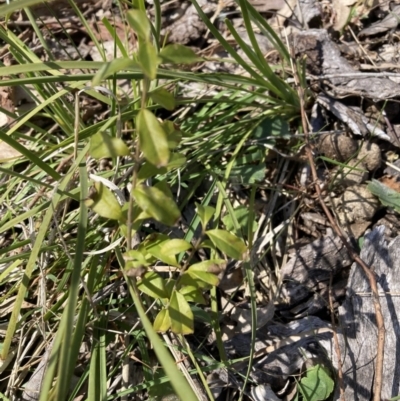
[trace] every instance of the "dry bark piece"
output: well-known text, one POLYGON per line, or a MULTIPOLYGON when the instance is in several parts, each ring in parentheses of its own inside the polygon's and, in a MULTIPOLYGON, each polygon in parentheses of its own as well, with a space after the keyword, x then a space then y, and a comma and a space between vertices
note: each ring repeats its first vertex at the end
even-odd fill
POLYGON ((347 250, 341 241, 338 237, 325 236, 324 238, 316 240, 309 244, 297 250, 295 254, 281 270, 281 274, 284 281, 282 288, 282 294, 287 300, 290 305, 295 305, 302 301, 310 294, 327 286, 332 275, 334 276, 344 268, 351 265, 351 260, 347 250))
POLYGON ((400 15, 400 6, 398 5, 382 20, 372 24, 371 26, 367 28, 362 30, 359 34, 359 36, 368 36, 389 31, 390 30, 396 28, 399 23, 400 15))
POLYGON ((368 170, 371 171, 375 170, 380 167, 382 160, 381 152, 380 148, 376 143, 364 142, 362 145, 357 158, 362 161, 368 170))
POLYGON ((379 200, 369 191, 365 185, 360 185, 358 186, 354 186, 347 188, 343 194, 339 198, 333 199, 333 203, 337 212, 338 218, 341 224, 350 224, 356 222, 368 221, 372 219, 379 207, 379 200))
POLYGON ((357 142, 351 138, 343 134, 326 134, 321 136, 319 143, 319 151, 329 158, 339 161, 343 162, 349 159, 354 156, 357 150, 357 142))
POLYGON ((340 51, 337 45, 331 41, 327 31, 322 29, 312 29, 298 33, 295 37, 294 43, 295 55, 300 58, 306 57, 306 61, 309 72, 314 75, 335 75, 335 77, 330 77, 326 79, 329 80, 332 92, 337 96, 358 95, 374 99, 385 100, 390 98, 397 97, 400 92, 400 85, 388 78, 382 77, 361 76, 363 74, 354 70, 346 59, 341 56, 340 51))
MULTIPOLYGON (((351 400, 366 401, 371 399, 371 391, 375 375, 376 345, 377 332, 374 305, 369 281, 362 270, 357 264, 353 264, 348 282, 348 288, 345 301, 339 309, 339 319, 343 334, 339 338, 341 352, 344 359, 343 366, 345 393, 345 400, 351 400)), ((400 257, 400 237, 398 236, 388 244, 385 240, 385 226, 380 226, 365 236, 365 242, 360 256, 368 265, 373 267, 374 273, 377 277, 377 283, 386 331, 385 342, 383 380, 384 385, 382 389, 381 400, 389 399, 400 394, 400 364, 399 341, 400 325, 398 317, 400 313, 400 265, 398 261, 400 257)), ((339 400, 339 394, 336 394, 335 400, 339 400)))
POLYGON ((347 186, 357 185, 363 183, 368 177, 368 173, 365 164, 359 160, 355 159, 349 161, 345 167, 337 167, 332 171, 332 175, 336 183, 340 185, 347 186))
POLYGON ((328 110, 348 126, 355 135, 363 136, 364 137, 371 134, 387 141, 393 143, 392 138, 374 124, 371 124, 370 120, 368 119, 360 109, 348 107, 342 103, 324 94, 320 94, 317 98, 317 102, 322 106, 328 110))

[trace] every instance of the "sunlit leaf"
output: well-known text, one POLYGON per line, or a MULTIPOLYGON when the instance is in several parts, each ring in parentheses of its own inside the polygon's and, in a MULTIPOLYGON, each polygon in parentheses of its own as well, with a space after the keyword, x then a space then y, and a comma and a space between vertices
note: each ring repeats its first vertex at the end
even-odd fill
POLYGON ((173 95, 168 91, 164 88, 161 87, 156 89, 149 94, 150 98, 156 103, 160 105, 166 109, 171 111, 175 109, 175 99, 173 95))
POLYGON ((167 135, 168 145, 170 149, 175 149, 180 143, 182 139, 182 133, 181 131, 175 123, 169 120, 165 120, 162 124, 162 126, 167 135))
POLYGON ((183 286, 179 291, 185 298, 188 302, 192 302, 202 304, 206 304, 206 302, 203 296, 202 290, 194 286, 183 286))
POLYGON ((121 138, 112 137, 104 132, 99 132, 92 136, 90 140, 90 145, 89 154, 95 159, 108 158, 112 158, 120 156, 126 156, 130 154, 129 149, 125 143, 121 138))
POLYGON ((169 254, 163 252, 162 247, 170 240, 168 236, 161 234, 152 234, 146 238, 146 239, 141 245, 140 249, 145 251, 153 256, 157 259, 171 266, 175 266, 179 267, 179 264, 176 259, 175 255, 169 254))
POLYGON ((111 75, 127 69, 138 68, 140 67, 137 62, 129 58, 119 58, 111 61, 103 64, 103 65, 98 71, 93 78, 92 83, 93 87, 100 85, 102 81, 109 77, 111 75))
POLYGON ((159 63, 159 59, 157 55, 157 52, 154 46, 151 42, 144 42, 140 44, 139 49, 137 55, 137 59, 144 73, 148 78, 152 80, 156 78, 157 72, 157 68, 159 63))
POLYGON ((169 226, 174 226, 180 217, 180 212, 174 200, 164 194, 159 188, 140 185, 133 190, 133 196, 140 207, 151 216, 158 221, 169 226))
POLYGON ((220 273, 221 269, 218 265, 225 262, 221 260, 208 260, 191 265, 186 272, 188 274, 194 278, 203 281, 208 284, 214 286, 218 285, 219 281, 218 277, 215 275, 220 273))
POLYGON ((207 225, 210 220, 213 216, 215 212, 215 208, 214 208, 210 206, 198 204, 196 202, 196 210, 202 224, 203 230, 206 230, 207 225))
POLYGON ((158 168, 149 162, 147 161, 142 165, 139 171, 138 176, 138 181, 141 182, 157 175, 160 176, 165 174, 169 171, 173 169, 181 167, 186 161, 186 158, 182 154, 178 153, 174 153, 171 157, 169 162, 168 162, 167 166, 158 168))
POLYGON ((385 206, 393 208, 396 211, 400 213, 400 193, 392 189, 378 181, 374 179, 368 184, 367 189, 374 195, 378 197, 381 203, 385 206))
POLYGON ((325 400, 329 397, 333 390, 334 386, 334 382, 330 376, 328 371, 320 365, 317 365, 307 370, 306 376, 302 378, 298 385, 298 387, 305 401, 321 401, 325 400))
POLYGON ((193 329, 194 323, 193 314, 189 305, 184 296, 177 291, 174 291, 170 300, 169 308, 168 308, 171 321, 171 331, 177 334, 184 334, 182 335, 192 334, 194 330, 193 329))
POLYGON ((166 298, 168 297, 167 293, 165 289, 165 282, 163 278, 159 274, 155 272, 147 272, 137 284, 139 290, 156 299, 162 298, 166 298))
POLYGON ((89 198, 85 200, 85 204, 102 217, 115 220, 123 219, 122 209, 115 196, 105 185, 100 182, 94 182, 94 188, 89 198))
POLYGON ((137 128, 139 136, 141 149, 148 161, 157 167, 167 166, 170 155, 168 144, 167 136, 162 127, 153 113, 146 109, 143 109, 139 111, 137 118, 137 128))
POLYGON ((136 33, 140 39, 147 40, 150 38, 151 29, 150 24, 146 12, 138 9, 133 9, 135 10, 130 10, 126 13, 126 17, 129 24, 133 29, 136 33))
POLYGON ((237 260, 241 260, 244 258, 247 248, 243 241, 234 235, 225 230, 217 229, 205 231, 206 233, 211 240, 218 249, 223 252, 230 257, 237 260))
POLYGON ((184 252, 192 248, 192 245, 186 241, 182 239, 170 239, 170 240, 163 242, 161 246, 161 252, 162 252, 167 255, 176 255, 182 252, 184 252))
POLYGON ((168 309, 162 309, 158 314, 155 319, 153 326, 156 331, 159 332, 164 332, 168 331, 171 326, 171 320, 170 318, 168 309))
MULTIPOLYGON (((238 222, 243 233, 247 233, 248 229, 249 219, 249 211, 247 207, 243 206, 239 206, 234 209, 234 216, 237 222, 238 222)), ((222 220, 225 226, 228 231, 234 231, 235 227, 231 214, 228 214, 223 217, 222 220)), ((254 219, 252 222, 252 231, 255 232, 258 226, 257 222, 254 219)))
POLYGON ((203 60, 197 56, 195 52, 190 48, 180 44, 172 44, 166 46, 161 50, 160 55, 162 59, 163 63, 180 64, 190 64, 203 60))

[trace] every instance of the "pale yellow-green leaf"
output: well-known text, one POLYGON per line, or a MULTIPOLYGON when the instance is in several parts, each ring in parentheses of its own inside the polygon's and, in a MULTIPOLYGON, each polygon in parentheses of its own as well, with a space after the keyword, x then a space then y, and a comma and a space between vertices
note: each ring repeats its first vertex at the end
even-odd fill
POLYGON ((164 63, 179 64, 190 64, 203 60, 197 56, 195 52, 190 48, 180 44, 172 44, 166 46, 161 50, 160 55, 164 63))
POLYGON ((102 81, 115 73, 122 71, 127 70, 134 68, 140 68, 139 64, 135 61, 129 58, 118 58, 104 64, 98 71, 95 75, 92 80, 92 86, 94 87, 100 85, 102 81))
POLYGON ((215 212, 214 208, 210 206, 198 204, 196 202, 196 210, 202 224, 203 230, 206 230, 207 225, 210 220, 213 216, 215 212))
POLYGON ((166 309, 162 309, 158 314, 155 319, 153 326, 156 331, 159 332, 164 332, 168 331, 171 326, 171 320, 169 315, 169 311, 166 309))
POLYGON ((194 286, 183 286, 179 291, 185 298, 188 302, 193 302, 201 304, 206 304, 206 302, 203 296, 202 290, 201 289, 194 286))
POLYGON ((167 293, 165 289, 165 284, 164 280, 158 273, 154 272, 147 272, 137 284, 139 290, 154 298, 158 299, 167 298, 167 293))
POLYGON ((152 43, 147 41, 140 44, 139 49, 137 55, 137 60, 139 63, 144 74, 151 80, 155 79, 157 75, 157 68, 160 62, 160 60, 157 55, 157 51, 152 43))
POLYGON ((143 211, 144 211, 158 221, 169 226, 174 226, 180 217, 180 212, 174 200, 166 195, 163 191, 155 187, 150 187, 139 185, 132 191, 136 201, 143 211))
POLYGON ((145 241, 141 245, 140 249, 156 258, 156 259, 161 261, 168 265, 173 266, 179 267, 179 264, 176 259, 175 255, 167 254, 162 251, 162 246, 171 239, 169 237, 162 234, 153 234, 148 236, 145 241))
POLYGON ((167 255, 176 255, 182 252, 184 252, 192 248, 191 244, 184 240, 180 239, 171 239, 162 243, 161 248, 161 252, 167 255))
POLYGON ((95 159, 108 158, 112 158, 120 156, 126 156, 130 154, 129 149, 125 143, 121 138, 112 137, 104 132, 99 132, 92 136, 90 140, 90 145, 89 154, 95 159))
POLYGON ((146 41, 150 39, 151 26, 148 18, 146 12, 138 9, 134 9, 127 12, 126 17, 129 24, 133 29, 136 33, 140 39, 146 40, 146 41))
POLYGON ((115 196, 105 185, 100 182, 94 182, 94 190, 92 194, 85 200, 85 204, 102 217, 110 219, 117 220, 123 218, 122 209, 115 196))
POLYGON ((167 166, 170 155, 168 144, 167 136, 161 125, 153 113, 146 109, 143 109, 139 111, 136 122, 137 122, 137 130, 139 135, 140 147, 143 152, 146 159, 151 163, 157 167, 167 166))
POLYGON ((176 148, 180 143, 182 139, 182 133, 178 126, 173 122, 169 120, 165 120, 161 125, 166 133, 168 141, 168 145, 171 150, 176 148))
POLYGON ((244 242, 239 238, 232 234, 227 231, 219 229, 215 229, 206 231, 206 233, 216 247, 221 251, 230 257, 237 260, 241 260, 245 258, 246 254, 247 248, 244 242))
POLYGON ((142 165, 139 171, 138 178, 138 182, 144 181, 151 177, 158 175, 164 175, 169 171, 173 169, 181 167, 186 161, 186 157, 179 153, 172 154, 167 166, 158 168, 149 162, 147 161, 142 165))
POLYGON ((175 109, 175 99, 173 95, 168 91, 164 88, 161 87, 154 90, 149 94, 151 99, 156 103, 160 105, 166 109, 171 111, 175 109))
POLYGON ((171 331, 177 334, 181 334, 185 335, 193 333, 194 320, 192 311, 189 305, 184 296, 177 291, 174 291, 170 300, 169 308, 168 308, 171 321, 171 331))

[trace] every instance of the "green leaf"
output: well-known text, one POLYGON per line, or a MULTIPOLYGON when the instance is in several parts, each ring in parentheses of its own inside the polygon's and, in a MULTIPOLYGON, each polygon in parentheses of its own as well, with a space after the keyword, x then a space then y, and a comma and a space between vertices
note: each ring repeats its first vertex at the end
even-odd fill
POLYGON ((193 314, 189 305, 184 296, 177 291, 173 291, 170 303, 168 308, 171 321, 171 331, 177 334, 184 334, 182 335, 192 334, 194 330, 193 329, 194 323, 193 314))
POLYGON ((85 201, 86 206, 91 208, 91 209, 102 217, 114 220, 118 220, 123 218, 122 208, 118 202, 115 196, 105 185, 100 182, 94 182, 94 190, 90 196, 85 201))
MULTIPOLYGON (((238 206, 238 207, 234 209, 234 216, 239 224, 243 233, 246 233, 248 228, 249 218, 248 220, 249 215, 249 211, 247 207, 243 206, 238 206)), ((231 214, 226 214, 222 219, 223 222, 225 226, 228 231, 233 231, 235 228, 233 220, 231 214)), ((255 219, 252 223, 252 230, 254 233, 257 229, 258 225, 255 219)))
POLYGON ((143 253, 137 250, 130 250, 130 251, 124 254, 125 266, 126 270, 132 269, 136 269, 145 266, 149 266, 150 262, 148 261, 143 253))
POLYGON ((385 206, 391 207, 396 211, 400 213, 400 193, 390 188, 385 185, 374 179, 368 184, 367 189, 374 195, 378 197, 381 203, 385 206))
POLYGON ((148 161, 157 167, 167 166, 170 155, 168 144, 167 136, 165 132, 155 116, 148 109, 143 109, 139 111, 137 118, 137 128, 139 136, 141 150, 143 151, 144 155, 148 161))
POLYGON ((163 234, 150 234, 146 239, 141 245, 139 249, 144 252, 148 253, 154 257, 158 260, 160 260, 168 265, 179 267, 180 266, 176 259, 175 255, 166 254, 162 251, 162 247, 166 242, 170 241, 169 237, 163 234))
POLYGON ((289 124, 285 118, 279 117, 274 118, 268 117, 261 122, 254 130, 252 136, 253 139, 273 139, 270 137, 283 138, 290 138, 290 131, 289 124))
POLYGON ((316 365, 307 371, 306 376, 302 378, 300 382, 298 383, 298 387, 305 401, 319 401, 326 400, 332 392, 334 387, 334 383, 327 370, 320 365, 316 365))
POLYGON ((188 47, 180 44, 172 44, 164 47, 161 51, 159 55, 162 59, 162 63, 181 64, 191 64, 202 60, 202 58, 198 57, 194 51, 188 47))
POLYGON ((219 281, 217 276, 221 271, 220 264, 226 262, 222 260, 207 260, 202 262, 191 265, 188 269, 184 274, 188 274, 189 275, 196 280, 200 280, 210 285, 214 286, 218 285, 219 281))
POLYGON ((149 162, 147 161, 142 165, 139 171, 138 176, 138 182, 144 181, 151 177, 164 175, 171 170, 180 167, 186 162, 186 158, 182 154, 178 153, 174 153, 171 157, 169 162, 168 162, 167 166, 158 168, 149 162))
POLYGON ((246 254, 247 248, 243 241, 234 235, 227 231, 218 229, 205 231, 206 233, 216 247, 230 257, 237 260, 243 260, 246 254))
POLYGON ((196 203, 196 210, 199 217, 200 218, 203 229, 204 230, 206 230, 207 226, 208 223, 213 216, 215 212, 215 208, 206 205, 206 206, 201 205, 196 203))
POLYGON ((120 156, 126 156, 130 154, 129 149, 123 140, 119 138, 113 137, 103 132, 99 132, 92 136, 90 140, 90 145, 89 154, 95 159, 108 158, 112 158, 120 156))
POLYGON ((121 71, 134 68, 140 68, 139 64, 135 61, 129 58, 118 58, 106 63, 104 63, 93 78, 92 81, 92 86, 94 87, 100 85, 102 81, 109 77, 109 76, 121 71))
POLYGON ((140 39, 146 41, 150 39, 151 28, 149 20, 146 13, 147 12, 137 9, 131 10, 127 12, 126 16, 129 24, 136 33, 140 39))
POLYGON ((265 163, 260 163, 256 165, 235 165, 232 169, 230 176, 232 180, 240 183, 248 185, 263 181, 265 178, 265 163))
POLYGON ((168 145, 171 150, 176 148, 178 146, 182 139, 182 133, 181 131, 176 124, 169 120, 165 120, 162 124, 162 126, 167 135, 168 143, 168 145))
POLYGON ((176 224, 180 217, 180 212, 174 200, 168 196, 166 196, 164 192, 155 187, 150 187, 139 185, 133 190, 133 194, 138 205, 148 214, 158 221, 166 225, 171 226, 176 224))
POLYGON ((171 320, 169 315, 169 311, 166 309, 162 309, 157 315, 154 322, 153 326, 156 331, 159 332, 164 332, 168 331, 171 326, 171 320))
POLYGON ((167 255, 176 255, 182 252, 184 252, 192 248, 192 245, 186 241, 182 239, 171 239, 162 243, 161 248, 161 252, 167 255))
POLYGON ((141 43, 137 55, 137 59, 145 75, 151 80, 155 79, 157 75, 157 68, 159 64, 160 60, 157 55, 157 52, 154 46, 151 42, 146 41, 141 43))
POLYGON ((165 289, 165 282, 163 278, 159 274, 155 272, 147 272, 138 283, 137 286, 139 290, 154 298, 159 299, 168 298, 168 295, 165 289))
POLYGON ((203 296, 202 291, 198 287, 192 286, 183 286, 179 291, 185 298, 188 302, 193 302, 201 304, 206 304, 206 302, 203 296))
POLYGON ((168 91, 164 88, 161 87, 156 89, 149 94, 150 98, 156 103, 160 105, 166 109, 172 112, 175 108, 175 99, 173 95, 168 91))

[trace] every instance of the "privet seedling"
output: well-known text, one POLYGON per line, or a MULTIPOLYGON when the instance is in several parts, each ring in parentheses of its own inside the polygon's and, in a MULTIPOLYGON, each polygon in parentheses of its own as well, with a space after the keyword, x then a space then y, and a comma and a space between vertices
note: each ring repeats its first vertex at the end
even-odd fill
MULTIPOLYGON (((198 58, 191 49, 178 45, 167 46, 158 51, 151 40, 151 25, 145 12, 141 10, 130 10, 127 17, 129 23, 137 35, 139 47, 133 59, 125 58, 114 60, 106 64, 93 79, 92 85, 96 86, 105 78, 123 69, 140 68, 144 75, 141 88, 142 94, 141 107, 136 116, 135 125, 137 137, 135 153, 144 155, 144 159, 135 158, 136 166, 134 184, 131 193, 134 201, 121 206, 113 193, 102 183, 96 182, 86 204, 102 217, 118 221, 121 233, 129 240, 128 225, 135 232, 145 220, 150 218, 168 226, 174 226, 180 219, 180 211, 166 181, 159 181, 151 186, 145 184, 149 178, 155 178, 183 165, 186 160, 185 156, 175 151, 181 139, 181 134, 178 128, 170 121, 161 122, 146 105, 152 102, 172 111, 175 106, 175 100, 172 94, 163 88, 150 90, 151 82, 156 79, 157 67, 161 64, 179 64, 196 62, 198 58)), ((209 206, 197 205, 197 212, 202 224, 202 235, 195 245, 181 239, 173 239, 163 234, 150 234, 136 249, 127 251, 124 255, 126 275, 137 280, 137 289, 157 300, 161 308, 154 322, 154 329, 160 332, 171 331, 178 334, 193 334, 194 320, 190 303, 205 304, 204 292, 219 283, 218 276, 226 262, 221 257, 194 263, 193 257, 199 249, 210 248, 216 256, 220 253, 237 260, 243 260, 247 254, 247 248, 243 241, 226 230, 216 229, 206 229, 216 210, 209 206), (152 268, 161 262, 175 273, 171 278, 165 278, 152 268)), ((120 138, 114 138, 103 132, 91 137, 90 154, 94 158, 127 156, 127 147, 120 138)))

